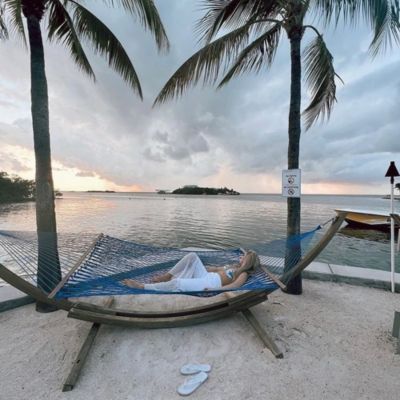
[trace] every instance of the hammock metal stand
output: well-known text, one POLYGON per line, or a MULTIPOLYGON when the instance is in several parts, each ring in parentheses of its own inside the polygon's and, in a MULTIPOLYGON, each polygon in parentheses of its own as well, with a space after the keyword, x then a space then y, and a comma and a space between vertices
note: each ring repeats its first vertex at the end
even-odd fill
MULTIPOLYGON (((68 317, 95 323, 135 327, 140 328, 169 328, 186 326, 203 323, 232 315, 238 312, 243 312, 247 319, 255 319, 254 315, 247 312, 252 307, 265 301, 272 290, 249 291, 236 295, 228 295, 224 294, 223 299, 219 298, 207 304, 201 306, 171 311, 148 311, 128 310, 101 306, 86 302, 81 302, 52 298, 47 294, 9 270, 4 265, 0 264, 0 278, 16 288, 32 297, 37 301, 51 305, 68 312, 68 317)), ((347 212, 338 212, 331 225, 322 237, 291 270, 285 273, 279 278, 283 285, 287 284, 291 279, 299 274, 317 257, 330 241, 339 229, 345 218, 347 212)), ((268 335, 255 328, 259 336, 268 338, 268 335)), ((270 339, 263 340, 265 344, 274 341, 270 339)), ((280 356, 279 349, 276 353, 280 356)), ((274 344, 269 347, 274 348, 274 344)))

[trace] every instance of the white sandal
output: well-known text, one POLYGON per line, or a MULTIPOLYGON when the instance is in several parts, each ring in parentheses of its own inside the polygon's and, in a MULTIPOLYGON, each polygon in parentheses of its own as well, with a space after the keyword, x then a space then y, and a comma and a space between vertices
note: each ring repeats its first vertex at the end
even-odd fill
POLYGON ((199 386, 207 380, 208 376, 208 374, 204 372, 200 372, 185 380, 185 382, 177 388, 177 391, 179 395, 186 396, 192 394, 199 386))
POLYGON ((207 373, 211 371, 211 366, 208 364, 194 364, 190 363, 182 366, 180 373, 184 375, 192 375, 201 372, 205 372, 207 373))

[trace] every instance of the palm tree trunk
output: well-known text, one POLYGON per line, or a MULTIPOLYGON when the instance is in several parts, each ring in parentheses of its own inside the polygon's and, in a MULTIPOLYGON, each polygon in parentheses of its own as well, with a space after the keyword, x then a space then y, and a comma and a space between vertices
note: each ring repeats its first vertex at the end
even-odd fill
MULTIPOLYGON (((50 146, 49 121, 48 91, 45 70, 44 52, 39 18, 35 15, 26 14, 30 48, 31 86, 31 106, 36 164, 36 212, 38 243, 38 261, 37 286, 46 292, 50 292, 61 279, 61 274, 57 243, 56 222, 50 146)), ((41 303, 35 308, 39 311, 51 311, 41 303)))
MULTIPOLYGON (((288 152, 288 169, 295 169, 299 168, 300 139, 301 131, 301 116, 300 112, 301 106, 301 50, 302 28, 294 30, 289 34, 291 54, 291 76, 290 99, 289 121, 288 133, 289 137, 288 152)), ((287 237, 300 234, 301 198, 287 198, 287 237)), ((302 279, 300 274, 288 283, 287 288, 287 293, 294 294, 302 294, 302 279)), ((300 245, 296 249, 292 247, 288 250, 291 252, 301 252, 300 245)), ((294 266, 290 263, 286 263, 285 267, 286 271, 294 266)), ((292 255, 286 258, 292 260, 296 258, 292 255)))

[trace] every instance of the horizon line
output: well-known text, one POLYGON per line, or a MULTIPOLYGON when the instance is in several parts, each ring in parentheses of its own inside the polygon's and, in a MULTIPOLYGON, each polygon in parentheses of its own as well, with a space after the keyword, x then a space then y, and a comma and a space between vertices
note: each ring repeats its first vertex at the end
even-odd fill
MULTIPOLYGON (((155 194, 159 194, 155 191, 131 191, 105 190, 90 189, 86 190, 66 190, 58 189, 57 191, 61 192, 78 193, 101 193, 105 194, 107 193, 111 194, 118 193, 125 193, 129 194, 138 193, 155 194)), ((390 196, 390 193, 359 193, 355 194, 337 193, 302 193, 301 196, 305 195, 308 196, 333 196, 331 195, 340 196, 390 196)), ((283 197, 281 192, 240 192, 240 194, 259 195, 279 195, 283 197)), ((161 195, 169 195, 173 194, 172 192, 168 192, 161 195)), ((393 195, 396 197, 396 194, 393 195)))

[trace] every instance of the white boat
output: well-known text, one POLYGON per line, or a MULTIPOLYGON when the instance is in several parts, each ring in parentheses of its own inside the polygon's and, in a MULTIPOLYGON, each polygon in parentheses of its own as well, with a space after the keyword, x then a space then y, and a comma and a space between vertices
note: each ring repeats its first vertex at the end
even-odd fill
POLYGON ((335 212, 343 211, 347 212, 345 220, 350 226, 359 228, 370 229, 374 229, 385 230, 390 229, 390 222, 391 218, 389 212, 376 211, 364 210, 342 209, 336 209, 335 212))

